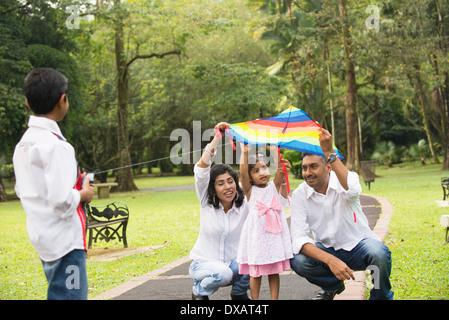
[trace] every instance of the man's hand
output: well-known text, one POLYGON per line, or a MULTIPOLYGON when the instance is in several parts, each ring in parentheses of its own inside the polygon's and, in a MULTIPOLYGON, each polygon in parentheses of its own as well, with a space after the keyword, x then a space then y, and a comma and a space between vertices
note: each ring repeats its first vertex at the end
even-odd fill
MULTIPOLYGON (((335 150, 333 149, 332 136, 325 128, 319 129, 320 134, 319 138, 320 146, 324 154, 326 159, 328 158, 331 153, 335 153, 335 150)), ((337 160, 331 164, 332 169, 335 173, 340 183, 345 190, 348 190, 349 188, 347 181, 348 175, 348 170, 338 157, 337 160)))
POLYGON ((351 279, 355 280, 354 273, 353 275, 353 270, 348 267, 344 262, 339 259, 333 256, 327 264, 332 272, 338 280, 347 280, 351 279))
POLYGON ((319 137, 320 146, 323 152, 326 156, 326 158, 329 154, 334 152, 332 140, 332 136, 329 131, 323 128, 319 129, 320 134, 319 137))

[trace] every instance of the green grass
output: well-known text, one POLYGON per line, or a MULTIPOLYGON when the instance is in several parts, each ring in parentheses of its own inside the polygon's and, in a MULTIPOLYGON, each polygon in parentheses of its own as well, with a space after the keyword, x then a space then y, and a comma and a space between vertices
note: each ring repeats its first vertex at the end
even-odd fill
MULTIPOLYGON (((188 254, 196 241, 199 229, 199 206, 195 191, 162 192, 161 193, 135 192, 126 194, 112 195, 110 199, 94 200, 93 204, 100 205, 115 200, 123 201, 128 205, 130 212, 130 218, 128 228, 128 242, 130 247, 153 246, 163 246, 162 248, 152 251, 121 258, 114 261, 98 261, 88 260, 87 267, 89 286, 89 298, 93 298, 101 293, 121 284, 134 277, 142 275, 176 260, 188 254)), ((0 204, 0 236, 2 240, 0 244, 0 299, 46 299, 46 282, 41 263, 27 236, 25 222, 25 214, 18 200, 0 204)), ((106 242, 100 242, 93 247, 121 247, 122 243, 106 242)))
POLYGON ((442 191, 440 180, 442 176, 449 176, 449 172, 441 171, 441 165, 432 165, 422 166, 416 163, 406 163, 392 168, 381 167, 376 169, 376 174, 380 176, 371 185, 370 192, 364 185, 364 193, 378 195, 389 200, 393 208, 393 213, 389 228, 389 234, 384 241, 391 251, 393 261, 391 279, 396 299, 406 300, 449 299, 449 245, 444 242, 445 230, 439 223, 440 215, 449 214, 449 207, 438 207, 434 200, 442 200, 442 191))
POLYGON ((139 189, 148 188, 156 188, 172 186, 190 185, 194 184, 194 176, 167 176, 165 177, 145 177, 134 180, 136 184, 139 189))
MULTIPOLYGON (((393 267, 391 278, 395 299, 405 300, 418 299, 449 299, 449 245, 444 242, 445 229, 439 225, 440 215, 449 214, 449 208, 440 208, 434 201, 443 199, 440 181, 441 176, 449 176, 449 172, 440 171, 441 165, 428 165, 423 167, 416 163, 406 163, 393 168, 377 167, 376 172, 377 176, 369 191, 363 184, 363 192, 367 194, 378 195, 389 200, 394 208, 388 235, 385 242, 392 251, 393 267)), ((195 191, 182 191, 154 193, 143 191, 110 195, 111 199, 94 200, 94 205, 104 204, 113 200, 120 200, 126 203, 130 210, 130 220, 128 230, 128 240, 130 247, 151 246, 163 246, 157 250, 125 257, 118 260, 105 262, 88 260, 89 298, 93 298, 101 293, 121 284, 134 277, 142 275, 176 260, 188 254, 196 240, 199 229, 199 206, 195 191)), ((24 212, 18 200, 0 204, 0 268, 0 299, 45 299, 47 286, 40 261, 35 251, 31 246, 26 232, 24 212)), ((193 177, 158 177, 135 179, 140 189, 173 185, 193 184, 193 177)), ((101 242, 93 247, 121 247, 122 243, 107 243, 101 242)), ((292 190, 303 181, 291 178, 290 182, 292 190)))

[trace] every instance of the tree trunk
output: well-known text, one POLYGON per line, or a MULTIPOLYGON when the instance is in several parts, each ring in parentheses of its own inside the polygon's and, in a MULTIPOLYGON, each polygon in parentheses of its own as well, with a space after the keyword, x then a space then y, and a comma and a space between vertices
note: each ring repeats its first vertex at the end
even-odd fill
POLYGON ((118 150, 120 158, 120 164, 123 168, 118 170, 118 175, 117 179, 118 185, 117 190, 122 191, 138 190, 134 182, 131 167, 131 160, 129 148, 128 119, 127 103, 128 101, 128 71, 124 49, 123 30, 123 22, 120 16, 120 0, 115 0, 114 5, 116 9, 115 32, 115 51, 117 72, 118 114, 118 150))
MULTIPOLYGON (((443 110, 442 111, 442 131, 443 163, 442 170, 449 170, 449 86, 449 75, 447 69, 444 72, 444 88, 439 87, 439 92, 441 96, 443 110)), ((435 18, 435 25, 437 32, 440 52, 442 57, 446 57, 448 52, 447 31, 446 32, 445 22, 444 7, 445 1, 441 0, 434 0, 434 6, 436 15, 435 18)))
POLYGON ((345 0, 339 0, 338 3, 340 15, 341 28, 342 34, 341 39, 344 49, 344 53, 346 77, 346 118, 347 152, 346 165, 349 170, 359 171, 360 167, 358 142, 357 119, 357 113, 356 109, 357 103, 356 97, 357 91, 357 87, 353 61, 352 59, 351 38, 348 27, 345 22, 346 14, 345 0))
POLYGON ((430 129, 428 123, 427 115, 425 105, 423 88, 419 72, 420 72, 419 66, 415 64, 416 76, 419 102, 421 107, 423 118, 424 129, 427 137, 429 146, 433 159, 434 163, 436 164, 440 163, 433 148, 433 145, 431 137, 430 129))
POLYGON ((443 131, 443 165, 442 169, 445 170, 449 170, 449 105, 448 107, 449 101, 449 75, 447 71, 445 73, 445 87, 443 90, 444 99, 443 104, 444 109, 443 112, 443 126, 444 124, 443 131))
POLYGON ((7 201, 8 199, 5 189, 3 185, 2 179, 0 175, 0 202, 3 201, 7 201))

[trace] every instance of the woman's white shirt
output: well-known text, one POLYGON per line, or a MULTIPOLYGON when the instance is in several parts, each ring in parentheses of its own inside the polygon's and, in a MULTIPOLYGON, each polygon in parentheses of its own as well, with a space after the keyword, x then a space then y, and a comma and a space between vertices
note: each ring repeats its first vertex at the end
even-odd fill
POLYGON ((236 259, 238 250, 240 236, 242 228, 248 214, 248 206, 246 196, 242 204, 239 208, 234 203, 231 209, 225 214, 223 207, 220 203, 217 209, 208 203, 208 189, 210 178, 210 165, 206 168, 200 168, 197 163, 194 168, 195 186, 200 205, 200 230, 198 238, 190 254, 190 258, 197 261, 220 261, 225 263, 229 263, 236 259))

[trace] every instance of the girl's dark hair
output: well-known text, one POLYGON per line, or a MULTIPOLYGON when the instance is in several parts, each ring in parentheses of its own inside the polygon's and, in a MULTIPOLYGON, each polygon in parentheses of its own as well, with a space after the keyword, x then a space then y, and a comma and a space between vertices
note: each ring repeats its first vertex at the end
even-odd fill
POLYGON ((212 206, 217 209, 219 208, 219 200, 215 190, 215 181, 218 176, 225 173, 229 173, 234 180, 236 185, 237 197, 238 198, 234 199, 236 206, 239 207, 242 205, 245 197, 245 195, 241 187, 240 187, 238 175, 236 171, 232 169, 229 165, 225 164, 216 164, 211 167, 210 172, 210 179, 208 189, 208 204, 212 206))
POLYGON ((28 102, 28 104, 34 113, 39 115, 46 114, 52 111, 63 94, 67 94, 68 82, 66 77, 59 72, 51 68, 35 68, 29 72, 24 81, 24 92, 28 102))
MULTIPOLYGON (((257 162, 262 161, 266 164, 268 164, 268 160, 266 156, 264 154, 258 153, 256 154, 250 155, 248 158, 248 174, 251 178, 251 173, 252 170, 255 166, 257 162)), ((253 185, 252 179, 251 179, 250 184, 253 185)))

